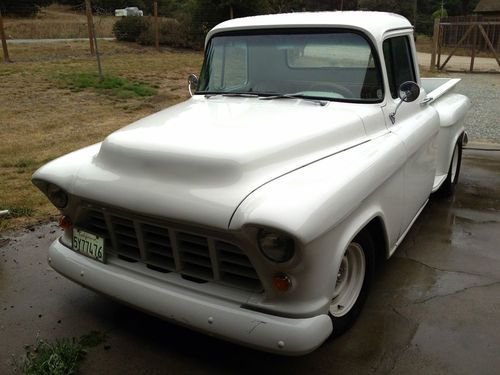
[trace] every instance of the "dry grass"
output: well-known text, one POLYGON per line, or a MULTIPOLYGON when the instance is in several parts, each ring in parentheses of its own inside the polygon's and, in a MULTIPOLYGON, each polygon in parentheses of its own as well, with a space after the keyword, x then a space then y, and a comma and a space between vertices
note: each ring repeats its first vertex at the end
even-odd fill
MULTIPOLYGON (((83 38, 88 36, 87 21, 85 14, 81 12, 72 11, 67 7, 59 5, 52 5, 41 10, 35 18, 6 18, 4 21, 5 31, 9 39, 27 39, 60 38, 83 38)), ((97 37, 112 37, 112 27, 118 18, 111 16, 94 16, 94 20, 97 37)))
POLYGON ((104 69, 108 73, 157 87, 158 93, 152 97, 123 99, 91 89, 75 92, 61 86, 60 75, 79 72, 95 72, 95 61, 88 54, 88 45, 84 42, 30 45, 11 45, 10 52, 16 64, 0 64, 0 138, 2 142, 0 148, 0 209, 13 209, 17 217, 0 218, 0 231, 8 230, 34 224, 57 213, 44 196, 33 187, 30 181, 31 174, 44 163, 68 152, 102 140, 107 134, 140 118, 181 101, 187 98, 186 80, 188 73, 199 72, 202 60, 202 53, 170 50, 159 52, 151 49, 113 42, 103 42, 99 44, 104 54, 102 58, 104 69), (48 58, 35 61, 35 56, 45 56, 48 58))

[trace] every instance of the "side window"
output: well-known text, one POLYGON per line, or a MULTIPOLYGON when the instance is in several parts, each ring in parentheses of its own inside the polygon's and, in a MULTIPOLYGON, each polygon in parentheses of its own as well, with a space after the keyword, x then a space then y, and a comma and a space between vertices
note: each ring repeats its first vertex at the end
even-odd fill
POLYGON ((414 69, 413 59, 411 53, 410 44, 407 36, 401 36, 387 39, 383 42, 383 51, 388 77, 391 94, 393 98, 398 98, 398 89, 401 84, 406 81, 416 81, 416 77, 414 69))

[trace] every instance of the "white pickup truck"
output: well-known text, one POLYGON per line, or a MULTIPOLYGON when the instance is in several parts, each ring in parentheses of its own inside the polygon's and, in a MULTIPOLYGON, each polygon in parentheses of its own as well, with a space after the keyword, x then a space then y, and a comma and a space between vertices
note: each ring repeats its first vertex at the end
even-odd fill
POLYGON ((206 37, 205 58, 199 79, 193 75, 188 80, 192 98, 113 133, 103 141, 50 162, 34 173, 33 182, 60 210, 64 234, 50 246, 48 261, 55 270, 80 284, 165 319, 208 334, 262 350, 290 355, 306 354, 321 345, 327 337, 342 334, 359 315, 378 262, 392 255, 434 192, 451 193, 459 175, 462 145, 467 140, 462 121, 470 105, 467 97, 453 92, 458 79, 420 78, 411 23, 396 14, 369 12, 327 12, 271 15, 229 20, 213 28, 206 37))

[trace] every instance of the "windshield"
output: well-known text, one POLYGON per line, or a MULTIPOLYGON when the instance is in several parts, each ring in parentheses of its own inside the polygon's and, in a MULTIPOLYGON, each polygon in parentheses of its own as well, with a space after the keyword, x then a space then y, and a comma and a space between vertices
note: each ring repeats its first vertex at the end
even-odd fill
POLYGON ((354 102, 378 102, 382 100, 383 93, 378 62, 371 45, 364 36, 353 31, 341 30, 329 32, 304 32, 300 33, 276 32, 254 35, 230 34, 215 35, 208 44, 200 79, 197 94, 223 94, 227 93, 254 94, 265 96, 289 94, 305 97, 354 102))

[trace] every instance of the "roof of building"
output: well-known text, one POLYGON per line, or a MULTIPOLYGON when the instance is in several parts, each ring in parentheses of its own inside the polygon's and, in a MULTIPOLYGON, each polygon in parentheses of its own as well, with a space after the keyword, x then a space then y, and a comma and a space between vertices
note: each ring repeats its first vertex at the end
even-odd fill
POLYGON ((500 12, 500 1, 498 0, 480 0, 475 9, 474 8, 474 12, 481 13, 496 12, 500 12))
POLYGON ((333 27, 357 29, 372 35, 376 39, 380 38, 387 30, 411 28, 413 27, 406 18, 397 14, 382 12, 350 11, 337 11, 335 12, 301 12, 258 16, 239 18, 223 22, 214 27, 207 35, 207 42, 214 33, 225 31, 252 29, 262 29, 296 27, 306 28, 327 27, 333 27))

